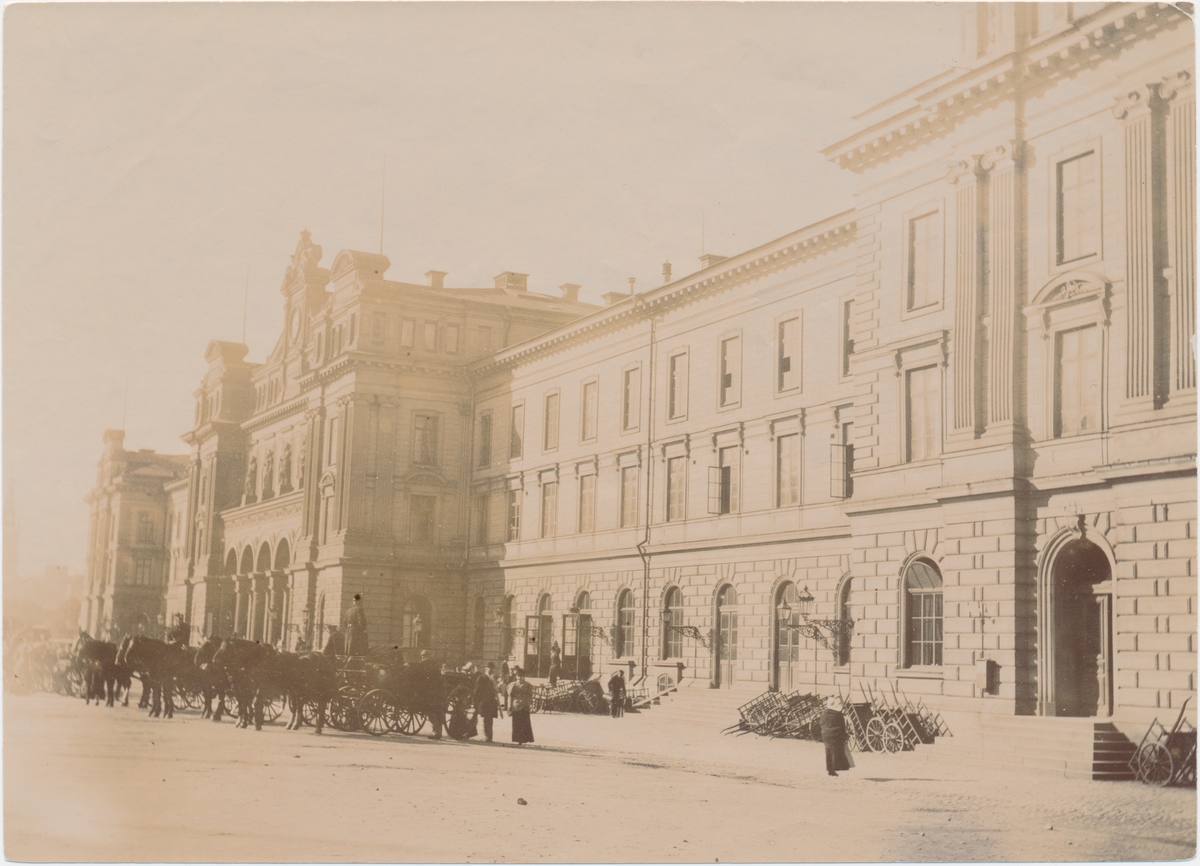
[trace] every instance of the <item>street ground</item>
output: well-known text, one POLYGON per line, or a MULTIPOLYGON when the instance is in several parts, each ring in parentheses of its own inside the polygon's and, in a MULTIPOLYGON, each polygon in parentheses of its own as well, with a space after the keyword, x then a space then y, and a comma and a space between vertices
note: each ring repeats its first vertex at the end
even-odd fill
POLYGON ((914 755, 855 755, 858 767, 835 778, 825 775, 822 746, 809 742, 733 736, 644 712, 622 718, 534 715, 535 745, 508 745, 509 719, 496 720, 496 744, 409 737, 284 730, 282 719, 259 732, 201 720, 194 710, 170 720, 150 719, 134 708, 85 706, 80 700, 41 694, 4 698, 5 858, 24 861, 455 862, 1017 861, 1176 860, 1193 857, 1196 837, 1196 792, 1124 783, 1078 781, 939 763, 914 755))

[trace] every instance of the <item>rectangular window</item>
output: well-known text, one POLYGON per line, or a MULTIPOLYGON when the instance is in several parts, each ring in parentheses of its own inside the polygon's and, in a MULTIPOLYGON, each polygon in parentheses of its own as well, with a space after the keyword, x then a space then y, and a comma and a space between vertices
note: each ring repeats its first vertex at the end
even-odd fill
POLYGON ((668 459, 667 486, 667 507, 666 518, 668 522, 681 520, 685 519, 686 503, 687 456, 672 457, 668 459))
POLYGON ((782 392, 800 387, 800 318, 793 318, 778 323, 777 382, 777 390, 782 392))
POLYGON ((154 525, 153 520, 150 514, 143 512, 139 512, 138 517, 138 528, 137 535, 139 543, 154 543, 154 525))
POLYGON ((738 475, 737 470, 740 447, 730 446, 718 450, 718 465, 710 468, 709 473, 708 510, 710 514, 727 514, 737 510, 738 500, 738 475))
POLYGON ((508 491, 507 506, 507 541, 516 541, 520 539, 521 510, 521 493, 518 489, 513 491, 508 491))
POLYGON ((595 505, 596 475, 582 475, 579 480, 579 494, 578 529, 579 533, 591 532, 595 531, 595 505))
POLYGON ((637 521, 638 491, 638 467, 634 466, 621 468, 620 519, 620 528, 628 527, 636 525, 637 521))
POLYGON ((485 467, 490 466, 492 453, 492 415, 490 411, 481 415, 479 421, 478 444, 478 466, 485 467))
POLYGON ((489 540, 490 495, 485 493, 476 495, 474 499, 474 531, 475 545, 486 545, 489 540))
POLYGON ((850 375, 850 360, 854 350, 854 343, 852 326, 853 300, 845 300, 842 306, 841 369, 841 374, 844 378, 850 375))
POLYGON ((581 436, 582 441, 590 441, 595 439, 597 435, 598 417, 598 381, 585 382, 582 389, 582 403, 581 436))
POLYGON ((797 433, 777 437, 777 486, 777 507, 798 505, 800 497, 800 438, 797 433))
POLYGON ((437 463, 438 443, 438 418, 432 415, 416 414, 414 418, 413 462, 422 465, 433 465, 437 463))
POLYGON ((1100 231, 1100 196, 1098 166, 1095 152, 1091 151, 1057 164, 1057 262, 1061 264, 1089 256, 1099 251, 1100 231))
POLYGON ((412 543, 429 545, 435 542, 435 521, 436 497, 425 495, 411 495, 410 500, 410 535, 412 543))
POLYGON ((557 530, 558 482, 547 482, 542 485, 541 537, 546 538, 555 537, 557 530))
POLYGON ((438 327, 436 322, 425 322, 423 325, 423 345, 426 351, 436 351, 437 347, 437 337, 438 327))
POLYGON ((719 405, 723 407, 737 404, 740 400, 740 337, 731 337, 720 342, 720 364, 719 405))
POLYGON ((1056 337, 1055 437, 1060 437, 1095 432, 1100 429, 1101 373, 1100 332, 1095 325, 1058 333, 1056 337))
POLYGON ((510 459, 522 458, 523 452, 524 410, 524 403, 512 407, 511 413, 510 436, 510 459))
POLYGON ((543 446, 544 450, 553 450, 558 447, 559 437, 559 393, 547 394, 544 401, 544 437, 543 446))
POLYGON ((850 498, 853 493, 853 485, 852 474, 854 465, 853 424, 849 422, 841 424, 840 434, 841 440, 831 445, 831 469, 830 482, 831 486, 830 495, 834 498, 841 499, 850 498))
POLYGON ((685 351, 669 357, 668 407, 668 419, 677 419, 686 417, 688 409, 688 355, 685 351))
POLYGON ((939 666, 943 664, 943 595, 941 591, 911 592, 908 599, 909 607, 908 666, 939 666))
POLYGON ((336 464, 338 451, 338 423, 339 419, 335 416, 330 419, 329 426, 329 443, 327 464, 332 465, 336 464))
POLYGON ((636 430, 640 422, 640 367, 624 371, 623 377, 622 400, 622 431, 636 430))
POLYGON ((138 585, 147 585, 151 584, 152 564, 151 559, 147 557, 137 557, 134 562, 134 583, 138 585))
POLYGON ((409 348, 413 348, 414 344, 415 324, 414 320, 405 318, 401 321, 400 338, 400 343, 402 347, 409 348))
POLYGON ((908 241, 907 308, 913 310, 938 303, 942 298, 943 253, 942 220, 940 212, 935 212, 916 217, 909 221, 908 241))
POLYGON ((907 390, 906 403, 907 462, 926 460, 936 456, 939 452, 939 404, 936 367, 931 366, 907 371, 906 377, 907 390))
POLYGON ((459 325, 447 325, 444 332, 445 352, 452 354, 456 354, 459 350, 459 325))

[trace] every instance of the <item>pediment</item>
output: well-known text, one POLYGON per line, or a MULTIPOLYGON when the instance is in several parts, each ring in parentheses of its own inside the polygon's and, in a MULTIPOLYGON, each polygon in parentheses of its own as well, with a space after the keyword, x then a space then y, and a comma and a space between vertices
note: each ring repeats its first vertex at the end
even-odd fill
POLYGON ((403 481, 406 485, 413 486, 436 487, 446 487, 449 483, 446 478, 436 473, 425 471, 418 471, 409 474, 403 477, 403 481))
POLYGON ((1042 287, 1035 297, 1030 306, 1036 308, 1041 308, 1075 302, 1082 299, 1091 297, 1106 298, 1109 290, 1109 283, 1101 277, 1085 272, 1072 272, 1058 275, 1042 287))

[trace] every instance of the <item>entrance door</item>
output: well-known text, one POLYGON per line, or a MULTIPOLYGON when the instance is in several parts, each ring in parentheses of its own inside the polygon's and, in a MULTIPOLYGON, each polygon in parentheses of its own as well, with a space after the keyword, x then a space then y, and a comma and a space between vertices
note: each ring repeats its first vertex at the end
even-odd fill
POLYGON ((734 684, 736 676, 737 646, 737 603, 736 594, 732 586, 726 586, 718 596, 717 609, 717 617, 718 627, 714 650, 715 660, 715 681, 719 688, 730 688, 734 684))
POLYGON ((1108 561, 1102 550, 1083 538, 1066 546, 1056 559, 1054 570, 1054 713, 1059 716, 1104 717, 1111 715, 1113 698, 1112 631, 1112 579, 1108 561))
POLYGON ((592 674, 591 645, 592 635, 592 618, 590 614, 580 614, 577 636, 577 679, 584 680, 590 678, 592 674))
POLYGON ((795 583, 787 582, 781 586, 777 593, 774 618, 776 643, 775 652, 775 686, 779 691, 788 692, 794 691, 798 687, 799 671, 798 653, 800 634, 788 626, 799 623, 799 609, 796 599, 795 583), (782 613, 785 603, 789 614, 785 620, 782 613))
POLYGON ((523 667, 526 676, 537 676, 539 638, 539 616, 525 616, 525 647, 523 667))

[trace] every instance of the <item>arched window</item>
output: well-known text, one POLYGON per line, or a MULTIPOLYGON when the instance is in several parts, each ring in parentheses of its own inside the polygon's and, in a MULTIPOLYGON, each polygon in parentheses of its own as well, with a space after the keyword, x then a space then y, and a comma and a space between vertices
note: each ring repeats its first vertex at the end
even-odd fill
POLYGON ((473 624, 473 646, 475 654, 483 654, 484 644, 485 618, 485 601, 483 597, 478 597, 475 602, 473 624))
POLYGON ((428 648, 430 644, 431 620, 431 614, 429 604, 425 599, 419 597, 409 598, 404 607, 401 619, 401 647, 423 649, 428 648))
POLYGON ((664 620, 662 655, 663 659, 678 658, 682 656, 682 634, 674 628, 668 626, 682 627, 683 623, 682 593, 678 587, 670 587, 664 598, 664 620))
POLYGON ((547 594, 539 598, 538 615, 547 615, 551 613, 552 607, 551 597, 547 594))
POLYGON ((583 589, 578 595, 576 600, 575 607, 582 611, 590 611, 591 605, 590 593, 583 589))
POLYGON ((625 589, 619 593, 617 604, 617 625, 614 644, 614 651, 617 658, 634 655, 634 627, 635 611, 632 591, 625 589))
MULTIPOLYGON (((837 603, 837 619, 848 622, 851 620, 850 609, 850 599, 852 578, 846 576, 839 589, 837 603)), ((847 629, 836 633, 835 657, 836 665, 846 667, 850 662, 851 635, 847 629)))
POLYGON ((930 560, 916 559, 909 564, 905 571, 904 582, 905 624, 905 667, 942 665, 943 631, 943 610, 942 577, 936 566, 930 560))

